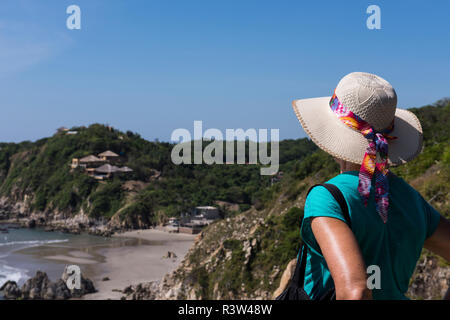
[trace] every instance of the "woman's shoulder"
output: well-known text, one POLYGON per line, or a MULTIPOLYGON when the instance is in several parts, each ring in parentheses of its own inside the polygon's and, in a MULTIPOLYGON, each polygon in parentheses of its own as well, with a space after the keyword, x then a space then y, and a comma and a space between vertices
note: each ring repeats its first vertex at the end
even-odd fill
MULTIPOLYGON (((324 186, 319 185, 312 188, 309 193, 306 199, 304 213, 305 211, 305 217, 314 216, 333 216, 337 215, 341 216, 341 211, 339 205, 332 195, 324 186)), ((330 181, 326 183, 331 183, 330 181)))
MULTIPOLYGON (((345 194, 348 188, 353 189, 357 187, 358 181, 358 172, 346 172, 335 176, 322 184, 332 184, 339 188, 339 190, 343 193, 345 198, 345 194)), ((320 185, 316 185, 310 189, 306 199, 307 202, 311 202, 315 199, 314 203, 318 203, 323 201, 326 204, 330 204, 334 202, 334 198, 328 190, 324 186, 320 185)))

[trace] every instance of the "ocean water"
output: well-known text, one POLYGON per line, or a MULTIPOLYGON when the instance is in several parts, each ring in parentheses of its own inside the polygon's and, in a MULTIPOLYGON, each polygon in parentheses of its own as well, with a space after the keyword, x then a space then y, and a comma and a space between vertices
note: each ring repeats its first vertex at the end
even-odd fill
POLYGON ((71 264, 75 264, 80 265, 83 274, 89 274, 89 267, 98 262, 102 262, 102 256, 96 253, 95 248, 118 247, 116 246, 130 245, 130 239, 116 238, 108 238, 84 234, 80 235, 75 235, 58 232, 47 232, 40 228, 33 229, 19 228, 13 225, 0 224, 0 288, 6 281, 11 280, 17 282, 20 287, 26 280, 35 275, 36 271, 40 270, 46 272, 49 277, 53 282, 59 279, 63 272, 66 265, 71 264), (50 256, 67 256, 74 251, 84 255, 90 259, 79 259, 81 263, 71 263, 63 260, 53 259, 49 259, 50 256), (8 232, 2 232, 2 230, 6 228, 8 232))

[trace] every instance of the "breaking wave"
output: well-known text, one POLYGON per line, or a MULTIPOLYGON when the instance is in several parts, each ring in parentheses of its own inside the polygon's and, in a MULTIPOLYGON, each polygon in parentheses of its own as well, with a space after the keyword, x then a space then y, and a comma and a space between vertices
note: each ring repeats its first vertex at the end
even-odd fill
POLYGON ((55 240, 41 240, 21 241, 13 241, 4 243, 0 243, 0 247, 6 246, 17 245, 28 245, 32 246, 49 244, 58 243, 68 242, 70 240, 66 239, 57 240, 59 239, 55 240))
POLYGON ((28 278, 27 271, 28 270, 20 269, 16 268, 5 265, 4 265, 0 263, 0 287, 5 283, 8 281, 14 281, 18 283, 28 278))

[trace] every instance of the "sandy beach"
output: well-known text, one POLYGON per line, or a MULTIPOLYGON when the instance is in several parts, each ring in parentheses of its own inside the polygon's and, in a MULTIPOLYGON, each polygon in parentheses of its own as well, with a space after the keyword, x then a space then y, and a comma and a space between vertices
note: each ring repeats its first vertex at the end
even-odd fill
POLYGON ((31 229, 17 228, 11 230, 0 239, 0 279, 4 282, 5 278, 16 281, 21 285, 25 280, 35 275, 38 270, 45 271, 51 280, 55 281, 60 278, 66 265, 74 264, 79 266, 84 276, 92 280, 98 292, 82 297, 86 299, 119 299, 124 295, 120 292, 127 286, 157 280, 161 280, 165 274, 174 270, 182 260, 193 243, 197 235, 171 233, 154 229, 138 230, 116 234, 109 238, 85 234, 75 235, 58 232, 45 232, 42 228, 31 229), (176 257, 166 258, 169 251, 175 253, 176 257))
MULTIPOLYGON (((165 274, 174 270, 182 260, 194 241, 195 235, 171 233, 152 229, 126 232, 116 235, 113 237, 128 238, 132 238, 137 240, 137 244, 130 246, 124 246, 116 248, 107 248, 98 250, 97 253, 104 257, 104 262, 94 264, 90 270, 90 276, 98 292, 93 294, 86 295, 84 299, 94 300, 115 299, 120 299, 124 294, 115 290, 122 290, 129 285, 152 281, 161 279, 165 274), (168 251, 174 252, 177 258, 165 258, 168 251), (107 276, 110 280, 106 281, 101 281, 107 276)), ((87 256, 78 256, 73 258, 86 260, 87 256)))

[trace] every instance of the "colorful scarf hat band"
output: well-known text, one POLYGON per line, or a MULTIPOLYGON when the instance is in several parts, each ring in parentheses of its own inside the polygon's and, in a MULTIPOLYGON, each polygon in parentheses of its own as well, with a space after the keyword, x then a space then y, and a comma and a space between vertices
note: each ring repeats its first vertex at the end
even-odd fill
POLYGON ((389 127, 381 132, 377 131, 366 122, 343 105, 334 93, 330 101, 330 106, 332 110, 344 124, 355 130, 360 132, 368 141, 369 145, 364 156, 359 173, 359 182, 358 189, 365 206, 368 202, 373 177, 375 174, 375 193, 376 209, 385 224, 387 222, 387 218, 389 202, 389 185, 387 176, 389 172, 387 167, 388 163, 388 140, 397 139, 387 134, 392 132, 394 125, 393 121, 389 127), (377 153, 379 156, 377 160, 377 153))

